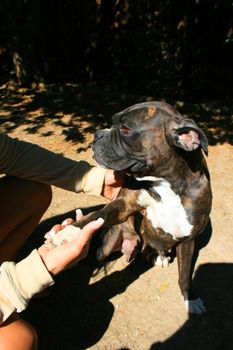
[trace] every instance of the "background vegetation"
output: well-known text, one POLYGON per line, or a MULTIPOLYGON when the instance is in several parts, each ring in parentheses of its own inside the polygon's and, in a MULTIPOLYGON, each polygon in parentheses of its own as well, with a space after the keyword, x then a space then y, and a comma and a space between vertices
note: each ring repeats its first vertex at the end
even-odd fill
POLYGON ((0 77, 2 84, 9 80, 25 86, 42 82, 95 82, 112 85, 139 93, 170 96, 219 97, 231 94, 233 73, 233 0, 88 0, 0 0, 0 77))

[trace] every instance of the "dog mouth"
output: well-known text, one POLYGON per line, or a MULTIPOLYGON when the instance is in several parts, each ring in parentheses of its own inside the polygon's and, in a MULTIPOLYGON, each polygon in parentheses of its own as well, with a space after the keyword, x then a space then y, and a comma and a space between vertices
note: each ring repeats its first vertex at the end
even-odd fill
POLYGON ((104 162, 103 162, 97 157, 96 156, 94 153, 93 158, 98 164, 99 165, 103 168, 106 169, 112 169, 110 167, 105 165, 104 162))
POLYGON ((114 170, 115 171, 124 172, 128 174, 132 174, 139 173, 144 167, 145 169, 145 164, 142 162, 138 160, 134 159, 128 160, 122 159, 118 159, 114 162, 115 161, 111 161, 111 164, 106 161, 102 160, 104 159, 98 155, 97 156, 94 152, 93 158, 102 168, 114 170))
POLYGON ((131 174, 141 173, 147 167, 147 163, 145 158, 143 154, 135 153, 131 152, 131 149, 127 149, 127 148, 121 140, 110 139, 109 142, 102 142, 102 143, 94 141, 93 145, 92 143, 93 158, 100 166, 106 169, 110 169, 116 171, 121 171, 131 174), (111 146, 111 143, 118 146, 111 146))

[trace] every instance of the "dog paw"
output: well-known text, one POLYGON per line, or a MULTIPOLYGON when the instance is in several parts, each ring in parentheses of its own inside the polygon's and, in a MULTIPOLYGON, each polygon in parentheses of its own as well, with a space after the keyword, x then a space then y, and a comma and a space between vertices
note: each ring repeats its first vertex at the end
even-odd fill
POLYGON ((47 235, 48 238, 46 239, 44 243, 48 248, 52 248, 58 246, 59 246, 72 241, 76 238, 77 238, 77 235, 80 234, 81 229, 78 228, 71 225, 69 225, 65 227, 65 228, 58 232, 50 235, 47 235))
POLYGON ((190 314, 193 314, 200 315, 206 312, 206 309, 203 302, 200 298, 196 298, 198 299, 190 300, 184 300, 185 305, 187 310, 190 314))
POLYGON ((155 266, 162 267, 168 267, 169 265, 170 258, 169 256, 165 256, 165 257, 159 255, 156 260, 155 262, 155 266))

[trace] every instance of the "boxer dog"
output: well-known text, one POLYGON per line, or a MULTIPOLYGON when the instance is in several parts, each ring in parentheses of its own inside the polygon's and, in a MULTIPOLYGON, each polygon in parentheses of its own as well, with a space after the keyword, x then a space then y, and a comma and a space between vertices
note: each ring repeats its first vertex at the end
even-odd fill
POLYGON ((212 198, 209 174, 203 152, 208 155, 208 144, 206 136, 193 120, 181 115, 177 110, 167 103, 154 101, 134 105, 114 115, 111 129, 97 130, 93 144, 94 158, 100 166, 118 171, 123 171, 128 174, 126 182, 116 199, 109 203, 104 208, 85 216, 82 222, 76 225, 83 227, 87 222, 101 217, 105 219, 104 227, 109 229, 103 240, 103 245, 99 250, 97 256, 99 260, 103 260, 112 252, 120 247, 125 254, 128 261, 135 255, 137 248, 141 245, 144 252, 154 250, 157 254, 156 264, 163 266, 168 264, 170 249, 175 248, 178 264, 179 278, 178 282, 188 311, 195 314, 201 314, 205 311, 205 307, 201 299, 194 295, 192 288, 192 262, 195 245, 195 239, 206 227, 209 220, 212 198))

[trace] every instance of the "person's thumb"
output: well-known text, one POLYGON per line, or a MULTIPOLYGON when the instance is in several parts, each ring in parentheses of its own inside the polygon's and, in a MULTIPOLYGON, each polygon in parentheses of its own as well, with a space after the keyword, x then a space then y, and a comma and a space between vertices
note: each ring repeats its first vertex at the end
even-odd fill
POLYGON ((75 243, 79 246, 79 249, 82 249, 85 245, 90 239, 94 232, 98 230, 103 224, 104 223, 104 219, 103 218, 99 218, 98 220, 92 221, 83 227, 80 233, 77 238, 75 243))

